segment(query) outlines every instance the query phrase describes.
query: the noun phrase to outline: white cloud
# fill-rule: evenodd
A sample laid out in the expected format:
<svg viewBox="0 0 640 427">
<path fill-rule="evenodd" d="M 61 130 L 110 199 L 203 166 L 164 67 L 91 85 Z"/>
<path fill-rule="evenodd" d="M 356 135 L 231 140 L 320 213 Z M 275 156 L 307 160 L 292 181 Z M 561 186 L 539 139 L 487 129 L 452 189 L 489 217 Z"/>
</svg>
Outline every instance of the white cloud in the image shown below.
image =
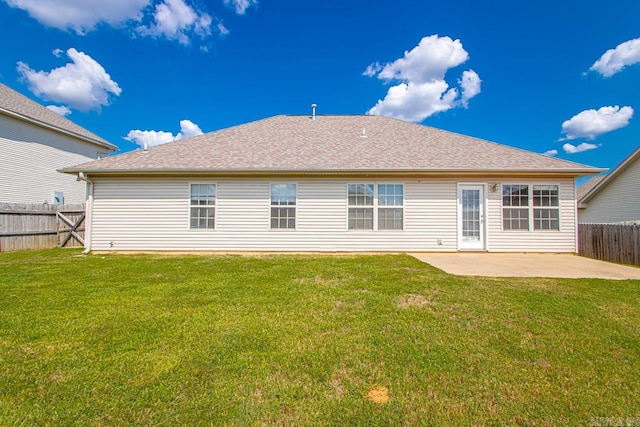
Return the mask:
<svg viewBox="0 0 640 427">
<path fill-rule="evenodd" d="M 442 80 L 448 69 L 466 62 L 469 54 L 464 50 L 460 41 L 435 35 L 422 38 L 417 46 L 410 51 L 406 51 L 403 57 L 384 65 L 378 75 L 379 79 L 406 81 L 417 83 L 422 83 L 437 80 Z"/>
<path fill-rule="evenodd" d="M 48 105 L 50 106 L 46 106 L 46 108 L 61 116 L 66 116 L 70 114 L 71 114 L 71 110 L 67 107 L 66 106 Z"/>
<path fill-rule="evenodd" d="M 124 139 L 135 143 L 142 147 L 146 146 L 151 147 L 200 135 L 203 133 L 199 126 L 189 120 L 180 120 L 180 126 L 181 130 L 178 134 L 174 136 L 173 133 L 164 131 L 144 130 L 131 130 Z"/>
<path fill-rule="evenodd" d="M 184 139 L 196 136 L 203 134 L 203 133 L 199 126 L 189 120 L 181 120 L 180 123 L 181 130 L 178 134 L 175 139 L 178 140 Z"/>
<path fill-rule="evenodd" d="M 73 48 L 69 48 L 66 53 L 72 62 L 48 72 L 44 71 L 36 71 L 30 68 L 28 64 L 21 62 L 17 62 L 17 70 L 28 83 L 31 91 L 39 97 L 59 103 L 66 104 L 68 107 L 82 111 L 87 111 L 110 105 L 110 95 L 120 96 L 121 89 L 100 64 L 88 55 Z"/>
<path fill-rule="evenodd" d="M 464 107 L 467 108 L 469 99 L 470 99 L 479 94 L 481 90 L 481 80 L 476 72 L 472 70 L 467 70 L 462 73 L 462 77 L 459 81 L 459 83 L 462 88 L 461 102 Z"/>
<path fill-rule="evenodd" d="M 472 70 L 464 71 L 459 82 L 460 88 L 451 88 L 445 80 L 445 76 L 448 70 L 467 61 L 469 56 L 459 40 L 433 35 L 424 38 L 410 51 L 405 51 L 403 57 L 384 65 L 374 62 L 366 68 L 362 75 L 375 76 L 384 81 L 396 81 L 400 83 L 390 87 L 384 99 L 380 99 L 367 113 L 395 117 L 403 120 L 419 122 L 436 113 L 460 106 L 467 107 L 470 99 L 481 92 L 481 81 L 477 73 Z"/>
<path fill-rule="evenodd" d="M 573 145 L 569 143 L 565 143 L 563 146 L 563 150 L 567 153 L 570 154 L 574 154 L 594 149 L 598 148 L 598 145 L 589 143 L 582 143 L 576 146 Z"/>
<path fill-rule="evenodd" d="M 3 0 L 13 7 L 22 9 L 44 25 L 65 30 L 71 30 L 81 35 L 96 29 L 101 24 L 115 27 L 127 28 L 140 35 L 155 37 L 165 37 L 169 40 L 175 40 L 187 46 L 194 35 L 203 39 L 212 35 L 211 27 L 214 18 L 207 13 L 195 10 L 190 4 L 195 0 L 29 0 Z M 217 28 L 221 35 L 228 35 L 228 30 L 220 24 Z M 237 8 L 247 3 L 243 10 L 256 2 L 244 0 Z"/>
<path fill-rule="evenodd" d="M 253 5 L 257 5 L 257 0 L 224 0 L 225 5 L 231 5 L 234 7 L 237 14 L 241 15 L 245 14 L 247 9 L 251 6 Z"/>
<path fill-rule="evenodd" d="M 610 77 L 622 70 L 624 67 L 635 64 L 640 62 L 640 38 L 636 38 L 625 42 L 618 45 L 616 48 L 607 50 L 589 69 L 591 71 L 595 71 L 606 77 Z"/>
<path fill-rule="evenodd" d="M 544 155 L 552 157 L 557 155 L 558 154 L 558 150 L 552 149 L 553 150 L 548 150 L 542 154 Z M 571 145 L 569 144 L 564 144 L 567 145 Z"/>
<path fill-rule="evenodd" d="M 410 82 L 406 84 L 404 83 L 389 88 L 387 95 L 383 100 L 379 100 L 367 113 L 370 114 L 388 116 L 397 118 L 401 120 L 419 122 L 436 113 L 448 110 L 453 106 L 458 93 L 455 88 L 449 89 L 447 83 L 443 80 L 434 82 L 418 84 Z"/>
<path fill-rule="evenodd" d="M 143 18 L 142 9 L 148 5 L 151 0 L 5 0 L 9 6 L 27 11 L 30 16 L 45 25 L 63 30 L 71 29 L 79 34 L 83 34 L 94 29 L 100 23 L 105 23 L 112 26 L 118 26 L 130 20 L 138 21 Z"/>
<path fill-rule="evenodd" d="M 218 23 L 217 26 L 218 31 L 220 35 L 225 36 L 229 34 L 230 32 L 222 23 Z"/>
<path fill-rule="evenodd" d="M 602 134 L 627 126 L 632 118 L 634 112 L 633 108 L 629 106 L 625 106 L 621 108 L 618 106 L 604 106 L 597 110 L 592 109 L 583 111 L 574 116 L 570 119 L 562 123 L 562 131 L 566 136 L 560 140 L 571 140 L 584 137 L 591 140 Z"/>
<path fill-rule="evenodd" d="M 382 65 L 378 62 L 374 62 L 368 66 L 362 74 L 362 75 L 370 77 L 374 76 L 382 70 Z"/>
<path fill-rule="evenodd" d="M 189 33 L 193 32 L 197 35 L 203 38 L 211 34 L 211 26 L 212 20 L 211 16 L 205 13 L 199 14 L 182 0 L 165 0 L 156 6 L 153 16 L 154 23 L 149 26 L 139 26 L 137 30 L 139 34 L 157 37 L 163 36 L 170 40 L 176 40 L 182 44 L 186 45 L 190 43 Z"/>
</svg>

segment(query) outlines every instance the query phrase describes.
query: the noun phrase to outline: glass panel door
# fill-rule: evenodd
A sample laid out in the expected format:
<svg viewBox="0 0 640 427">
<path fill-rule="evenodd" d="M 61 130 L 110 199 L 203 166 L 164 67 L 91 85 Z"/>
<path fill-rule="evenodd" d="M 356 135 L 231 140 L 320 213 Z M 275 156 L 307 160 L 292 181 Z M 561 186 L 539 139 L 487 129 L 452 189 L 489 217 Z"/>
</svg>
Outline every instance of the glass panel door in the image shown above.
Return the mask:
<svg viewBox="0 0 640 427">
<path fill-rule="evenodd" d="M 459 239 L 458 249 L 484 249 L 484 190 L 483 186 L 460 186 L 458 193 Z"/>
</svg>

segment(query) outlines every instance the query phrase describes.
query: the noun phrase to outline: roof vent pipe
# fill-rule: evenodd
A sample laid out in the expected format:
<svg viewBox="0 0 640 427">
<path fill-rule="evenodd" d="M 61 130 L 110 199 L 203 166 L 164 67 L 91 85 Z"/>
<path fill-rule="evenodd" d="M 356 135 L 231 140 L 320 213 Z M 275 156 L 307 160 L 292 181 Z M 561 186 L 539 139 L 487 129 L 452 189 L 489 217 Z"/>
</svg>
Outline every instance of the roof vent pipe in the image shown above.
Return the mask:
<svg viewBox="0 0 640 427">
<path fill-rule="evenodd" d="M 148 151 L 148 146 L 147 142 L 144 142 L 143 147 L 143 151 L 146 152 Z"/>
<path fill-rule="evenodd" d="M 315 121 L 316 119 L 316 110 L 317 106 L 315 103 L 311 105 L 312 111 L 312 121 Z"/>
</svg>

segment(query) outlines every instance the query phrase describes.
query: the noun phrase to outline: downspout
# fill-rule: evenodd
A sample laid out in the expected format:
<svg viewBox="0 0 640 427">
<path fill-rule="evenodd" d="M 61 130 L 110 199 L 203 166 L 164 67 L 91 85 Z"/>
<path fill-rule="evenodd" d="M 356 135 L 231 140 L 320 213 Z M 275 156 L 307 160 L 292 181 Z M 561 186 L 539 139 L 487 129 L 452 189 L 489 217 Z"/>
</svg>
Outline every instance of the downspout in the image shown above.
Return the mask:
<svg viewBox="0 0 640 427">
<path fill-rule="evenodd" d="M 85 250 L 82 252 L 85 256 L 91 252 L 92 236 L 92 216 L 94 193 L 94 183 L 83 172 L 79 172 L 77 179 L 77 181 L 84 181 L 87 183 L 86 200 L 85 215 L 86 213 L 85 224 Z"/>
</svg>

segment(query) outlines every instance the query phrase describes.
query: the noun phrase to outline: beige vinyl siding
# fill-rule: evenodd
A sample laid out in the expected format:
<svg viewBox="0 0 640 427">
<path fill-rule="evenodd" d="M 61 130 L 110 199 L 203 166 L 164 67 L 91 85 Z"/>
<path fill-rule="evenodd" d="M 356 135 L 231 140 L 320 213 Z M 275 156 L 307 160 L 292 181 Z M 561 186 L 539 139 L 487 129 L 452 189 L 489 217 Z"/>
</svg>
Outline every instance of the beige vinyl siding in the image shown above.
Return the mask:
<svg viewBox="0 0 640 427">
<path fill-rule="evenodd" d="M 66 204 L 84 203 L 85 199 L 85 183 L 76 181 L 76 176 L 56 172 L 61 168 L 76 165 L 96 158 L 101 149 L 97 146 L 5 116 L 0 115 L 0 165 L 1 170 L 0 189 L 0 202 L 19 203 L 52 203 L 54 191 L 63 191 Z"/>
<path fill-rule="evenodd" d="M 640 220 L 640 158 L 638 158 L 607 183 L 606 186 L 600 189 L 597 194 L 586 203 L 586 208 L 579 210 L 579 223 L 611 223 L 625 221 L 633 221 Z"/>
<path fill-rule="evenodd" d="M 91 250 L 242 251 L 385 251 L 400 252 L 423 251 L 457 251 L 457 181 L 432 179 L 416 180 L 397 180 L 291 179 L 287 180 L 247 179 L 127 178 L 94 178 L 95 186 L 92 225 L 93 235 Z M 369 231 L 365 230 L 348 230 L 347 183 L 404 183 L 404 230 Z M 490 250 L 525 251 L 529 250 L 569 252 L 575 249 L 574 222 L 566 209 L 573 210 L 564 201 L 569 189 L 573 190 L 572 181 L 568 180 L 561 185 L 562 209 L 562 232 L 531 232 L 508 235 L 501 231 L 501 214 L 500 193 L 489 193 L 490 226 L 488 232 Z M 189 230 L 189 183 L 216 183 L 216 230 Z M 284 182 L 297 184 L 296 230 L 271 230 L 269 226 L 270 198 L 270 183 Z"/>
<path fill-rule="evenodd" d="M 505 179 L 498 182 L 497 192 L 488 191 L 487 210 L 487 220 L 488 250 L 495 252 L 576 252 L 576 216 L 575 185 L 573 179 L 531 179 L 527 180 L 517 179 Z M 559 184 L 560 224 L 560 230 L 532 230 L 526 231 L 512 230 L 502 231 L 502 192 L 500 184 L 530 185 L 543 184 Z"/>
<path fill-rule="evenodd" d="M 347 230 L 346 180 L 287 180 L 279 181 L 264 179 L 140 179 L 94 178 L 95 186 L 92 225 L 92 250 L 107 250 L 300 251 L 400 251 L 439 250 L 452 251 L 456 250 L 455 200 L 446 199 L 447 192 L 455 193 L 455 182 L 422 183 L 397 181 L 405 185 L 405 231 L 361 231 Z M 276 182 L 295 182 L 298 186 L 296 230 L 270 230 L 269 225 L 270 199 L 269 184 Z M 189 183 L 214 182 L 217 186 L 215 230 L 191 230 L 188 223 L 189 201 Z M 347 182 L 379 182 L 376 180 L 351 180 Z M 431 216 L 427 210 L 430 204 L 434 212 Z M 437 245 L 437 239 L 442 239 L 443 245 Z"/>
</svg>

